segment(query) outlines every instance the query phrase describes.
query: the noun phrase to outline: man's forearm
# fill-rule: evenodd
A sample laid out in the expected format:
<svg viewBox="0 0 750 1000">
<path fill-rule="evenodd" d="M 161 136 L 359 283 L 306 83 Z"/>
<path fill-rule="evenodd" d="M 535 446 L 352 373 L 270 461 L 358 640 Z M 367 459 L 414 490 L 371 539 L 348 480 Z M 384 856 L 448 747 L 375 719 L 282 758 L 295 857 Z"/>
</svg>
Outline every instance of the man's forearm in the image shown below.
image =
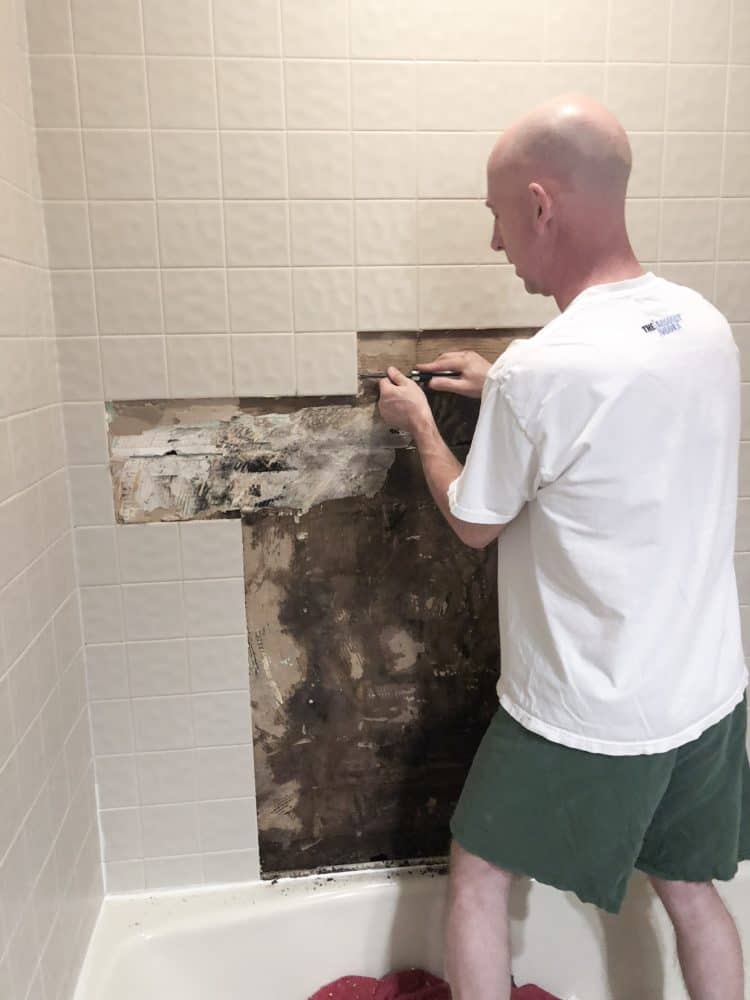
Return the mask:
<svg viewBox="0 0 750 1000">
<path fill-rule="evenodd" d="M 446 445 L 433 421 L 426 422 L 414 430 L 413 437 L 419 452 L 426 480 L 431 493 L 438 507 L 457 536 L 466 544 L 474 548 L 483 548 L 498 537 L 502 529 L 502 525 L 475 524 L 458 519 L 451 513 L 448 500 L 448 486 L 461 474 L 463 467 Z"/>
</svg>

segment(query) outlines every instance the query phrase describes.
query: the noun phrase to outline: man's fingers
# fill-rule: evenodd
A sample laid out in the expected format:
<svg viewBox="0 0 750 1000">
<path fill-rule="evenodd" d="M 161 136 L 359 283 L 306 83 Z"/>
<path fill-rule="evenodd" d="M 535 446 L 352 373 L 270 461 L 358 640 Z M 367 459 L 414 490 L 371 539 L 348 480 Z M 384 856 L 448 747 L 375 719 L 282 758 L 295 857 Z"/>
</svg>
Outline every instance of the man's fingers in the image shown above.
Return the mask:
<svg viewBox="0 0 750 1000">
<path fill-rule="evenodd" d="M 410 381 L 399 369 L 394 366 L 388 366 L 387 371 L 390 381 L 398 385 L 403 385 Z"/>
<path fill-rule="evenodd" d="M 462 378 L 449 378 L 436 376 L 431 379 L 427 384 L 429 388 L 435 391 L 446 391 L 461 395 L 465 395 L 469 394 L 471 387 L 468 381 Z"/>
<path fill-rule="evenodd" d="M 454 370 L 462 367 L 465 362 L 463 355 L 459 352 L 444 352 L 431 362 L 417 364 L 416 368 L 421 371 L 431 371 L 445 369 L 450 369 Z"/>
</svg>

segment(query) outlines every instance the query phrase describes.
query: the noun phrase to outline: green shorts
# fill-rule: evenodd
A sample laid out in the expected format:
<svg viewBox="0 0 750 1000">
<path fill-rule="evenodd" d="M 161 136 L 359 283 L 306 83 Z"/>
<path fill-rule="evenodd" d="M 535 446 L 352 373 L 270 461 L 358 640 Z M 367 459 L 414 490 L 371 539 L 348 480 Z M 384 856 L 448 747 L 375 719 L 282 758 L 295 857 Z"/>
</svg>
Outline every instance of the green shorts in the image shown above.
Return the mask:
<svg viewBox="0 0 750 1000">
<path fill-rule="evenodd" d="M 746 695 L 733 711 L 693 741 L 665 753 L 633 756 L 612 756 L 574 749 L 552 742 L 522 727 L 501 706 L 490 724 L 475 757 L 450 824 L 452 836 L 466 850 L 503 869 L 576 894 L 581 900 L 618 913 L 634 868 L 664 879 L 690 881 L 729 880 L 736 874 L 738 861 L 750 858 L 750 769 L 746 748 L 747 706 Z"/>
</svg>

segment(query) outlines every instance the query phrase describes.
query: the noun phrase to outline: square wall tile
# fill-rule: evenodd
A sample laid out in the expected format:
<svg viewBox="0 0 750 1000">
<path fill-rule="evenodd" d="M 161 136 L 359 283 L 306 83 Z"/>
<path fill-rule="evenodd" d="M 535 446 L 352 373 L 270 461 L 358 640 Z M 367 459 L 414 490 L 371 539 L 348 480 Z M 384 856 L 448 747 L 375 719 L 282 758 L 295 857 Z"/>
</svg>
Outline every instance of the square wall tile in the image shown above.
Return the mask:
<svg viewBox="0 0 750 1000">
<path fill-rule="evenodd" d="M 508 125 L 521 114 L 545 97 L 541 74 L 530 73 L 528 67 L 523 64 L 488 62 L 481 63 L 425 62 L 417 65 L 417 127 L 422 130 L 491 131 L 495 133 Z"/>
<path fill-rule="evenodd" d="M 351 55 L 355 58 L 409 59 L 416 55 L 418 31 L 417 9 L 415 4 L 404 4 L 396 0 L 351 0 L 350 6 L 351 28 Z"/>
<path fill-rule="evenodd" d="M 152 127 L 156 129 L 217 129 L 216 94 L 213 60 L 206 58 L 148 57 L 147 62 Z"/>
<path fill-rule="evenodd" d="M 171 858 L 144 859 L 145 888 L 150 889 L 177 887 L 183 887 L 203 884 L 203 868 L 201 855 L 187 855 Z"/>
<path fill-rule="evenodd" d="M 218 198 L 220 194 L 220 167 L 218 137 L 217 133 L 201 132 L 155 131 L 153 136 L 156 189 L 158 198 L 195 199 L 205 199 Z"/>
<path fill-rule="evenodd" d="M 257 850 L 235 851 L 203 854 L 203 865 L 206 884 L 230 884 L 238 882 L 256 881 L 260 879 L 259 855 Z"/>
<path fill-rule="evenodd" d="M 486 198 L 486 166 L 488 157 L 497 138 L 495 134 L 467 133 L 421 133 L 417 137 L 418 194 L 423 198 Z"/>
<path fill-rule="evenodd" d="M 136 759 L 141 797 L 141 802 L 145 805 L 152 805 L 194 801 L 196 797 L 196 750 L 179 750 L 160 751 L 138 754 Z"/>
<path fill-rule="evenodd" d="M 157 233 L 154 206 L 152 202 L 92 202 L 89 207 L 94 260 L 94 265 L 99 268 L 150 268 L 157 266 Z"/>
<path fill-rule="evenodd" d="M 229 270 L 229 295 L 231 318 L 232 332 L 286 332 L 292 329 L 290 273 L 286 268 Z"/>
<path fill-rule="evenodd" d="M 91 245 L 89 241 L 89 218 L 86 202 L 67 202 L 48 202 L 44 207 L 44 221 L 47 234 L 47 249 L 49 256 L 49 266 L 57 268 L 76 268 L 91 267 Z"/>
<path fill-rule="evenodd" d="M 252 743 L 252 734 L 250 716 L 250 702 L 247 690 L 221 693 L 195 694 L 192 698 L 193 712 L 195 727 L 195 747 L 226 746 Z"/>
<path fill-rule="evenodd" d="M 286 198 L 287 193 L 285 154 L 285 136 L 283 132 L 256 133 L 244 132 L 226 132 L 221 134 L 221 143 L 224 189 L 225 198 L 270 199 Z"/>
<path fill-rule="evenodd" d="M 227 249 L 227 266 L 265 266 L 289 264 L 289 225 L 287 204 L 283 202 L 224 202 Z"/>
<path fill-rule="evenodd" d="M 108 337 L 101 340 L 100 345 L 105 399 L 127 399 L 160 398 L 168 395 L 164 339 L 160 336 L 135 336 L 131 337 Z"/>
<path fill-rule="evenodd" d="M 227 328 L 226 303 L 226 283 L 224 270 L 163 270 L 162 275 L 166 329 L 167 333 L 224 333 Z"/>
<path fill-rule="evenodd" d="M 503 52 L 514 60 L 541 61 L 543 57 L 545 4 L 521 7 L 512 0 L 474 0 L 471 18 L 467 18 L 464 5 L 458 0 L 438 0 L 416 5 L 416 55 L 418 59 L 498 60 Z"/>
<path fill-rule="evenodd" d="M 734 66 L 729 68 L 729 85 L 727 123 L 728 130 L 750 132 L 750 66 Z"/>
<path fill-rule="evenodd" d="M 733 22 L 731 34 L 732 43 L 731 58 L 732 62 L 746 65 L 750 64 L 750 7 L 742 3 L 734 3 L 733 8 Z"/>
<path fill-rule="evenodd" d="M 101 400 L 103 396 L 101 368 L 99 358 L 99 343 L 97 338 L 74 338 L 59 338 L 57 342 L 58 368 L 63 396 L 68 401 L 86 401 Z"/>
<path fill-rule="evenodd" d="M 294 314 L 296 331 L 325 331 L 350 330 L 354 328 L 354 292 L 353 271 L 349 268 L 295 268 L 293 273 L 294 291 Z"/>
<path fill-rule="evenodd" d="M 279 6 L 275 0 L 214 0 L 213 6 L 214 16 L 214 36 L 217 55 L 226 55 L 279 56 L 281 52 Z"/>
<path fill-rule="evenodd" d="M 199 808 L 201 839 L 204 851 L 217 851 L 252 848 L 257 847 L 258 840 L 256 808 L 254 798 L 240 798 L 217 801 L 201 802 Z"/>
<path fill-rule="evenodd" d="M 606 36 L 608 7 L 597 0 L 569 0 L 564 5 L 555 3 L 547 4 L 547 13 L 545 29 L 545 59 L 550 60 L 604 60 L 606 55 Z"/>
<path fill-rule="evenodd" d="M 655 261 L 658 255 L 659 235 L 659 202 L 655 199 L 630 199 L 626 204 L 626 221 L 631 244 L 637 258 L 641 261 Z"/>
<path fill-rule="evenodd" d="M 618 116 L 626 130 L 643 131 L 661 131 L 663 127 L 666 92 L 666 69 L 664 65 L 647 65 L 610 63 L 608 67 L 608 107 Z"/>
<path fill-rule="evenodd" d="M 403 267 L 369 267 L 357 269 L 357 327 L 361 330 L 394 330 L 415 329 L 418 325 L 418 312 L 417 269 Z"/>
<path fill-rule="evenodd" d="M 138 805 L 138 791 L 135 767 L 135 758 L 131 755 L 97 757 L 95 767 L 100 809 L 103 810 L 132 807 Z"/>
<path fill-rule="evenodd" d="M 491 247 L 493 224 L 492 214 L 482 200 L 422 199 L 419 203 L 419 262 L 423 264 L 455 264 L 492 263 L 498 261 L 498 255 Z"/>
<path fill-rule="evenodd" d="M 285 57 L 346 57 L 348 53 L 348 40 L 347 0 L 310 0 L 303 5 L 294 0 L 281 0 L 282 21 Z"/>
<path fill-rule="evenodd" d="M 82 124 L 84 128 L 142 129 L 147 127 L 148 120 L 145 67 L 142 58 L 111 56 L 79 56 L 77 60 Z"/>
<path fill-rule="evenodd" d="M 501 301 L 497 269 L 488 267 L 422 267 L 420 274 L 420 309 L 419 324 L 421 328 L 472 327 L 490 327 L 498 325 L 501 309 Z"/>
<path fill-rule="evenodd" d="M 632 150 L 633 166 L 627 194 L 631 197 L 656 197 L 660 195 L 664 140 L 664 133 L 630 133 L 629 138 Z"/>
<path fill-rule="evenodd" d="M 163 267 L 223 267 L 225 262 L 224 237 L 221 205 L 218 201 L 200 202 L 195 201 L 183 202 L 171 201 L 158 204 L 161 263 Z"/>
<path fill-rule="evenodd" d="M 226 580 L 184 581 L 184 591 L 187 632 L 189 636 L 209 636 L 241 633 L 246 630 L 244 595 L 244 580 L 231 578 Z"/>
<path fill-rule="evenodd" d="M 198 827 L 196 806 L 191 803 L 142 807 L 141 814 L 143 833 L 144 852 L 147 857 L 181 855 L 200 852 L 200 840 Z"/>
<path fill-rule="evenodd" d="M 120 524 L 113 529 L 116 534 L 121 579 L 123 583 L 142 583 L 176 581 L 182 578 L 180 558 L 178 524 Z"/>
<path fill-rule="evenodd" d="M 211 30 L 211 9 L 210 0 L 181 0 L 179 8 L 175 8 L 171 0 L 143 0 L 144 29 L 146 51 L 151 54 L 210 55 L 212 51 Z"/>
<path fill-rule="evenodd" d="M 30 60 L 34 110 L 34 120 L 37 128 L 79 128 L 78 104 L 74 60 L 72 56 L 32 56 Z"/>
<path fill-rule="evenodd" d="M 708 5 L 700 0 L 681 0 L 679 7 L 675 8 L 672 23 L 670 57 L 671 62 L 697 63 L 695 62 L 722 63 L 727 60 L 729 43 L 729 24 L 730 0 L 718 0 Z"/>
<path fill-rule="evenodd" d="M 122 589 L 126 631 L 127 638 L 133 640 L 178 637 L 184 635 L 184 611 L 181 587 L 179 583 L 126 584 Z"/>
<path fill-rule="evenodd" d="M 94 464 L 106 462 L 108 458 L 108 450 L 106 436 L 106 419 L 102 403 L 84 402 L 63 404 L 63 417 L 68 460 L 74 464 Z"/>
<path fill-rule="evenodd" d="M 73 49 L 71 17 L 69 5 L 58 0 L 28 0 L 26 7 L 26 14 L 29 52 L 33 54 L 45 53 L 50 54 L 72 53 Z"/>
<path fill-rule="evenodd" d="M 105 879 L 105 892 L 113 894 L 135 892 L 145 889 L 144 861 L 140 860 L 130 860 L 119 862 L 109 862 L 104 865 Z"/>
<path fill-rule="evenodd" d="M 670 0 L 612 0 L 610 7 L 609 46 L 609 59 L 615 62 L 662 62 L 666 61 L 670 10 Z"/>
<path fill-rule="evenodd" d="M 135 808 L 104 810 L 100 812 L 99 817 L 102 839 L 103 859 L 108 862 L 140 857 L 142 853 L 142 846 L 139 811 Z"/>
<path fill-rule="evenodd" d="M 717 226 L 718 222 L 718 201 L 713 199 L 702 199 L 693 201 L 678 199 L 666 199 L 662 205 L 662 232 L 659 256 L 661 260 L 670 261 L 697 260 L 713 260 L 715 255 Z"/>
<path fill-rule="evenodd" d="M 243 577 L 242 529 L 240 520 L 235 518 L 212 521 L 183 522 L 179 527 L 184 579 L 198 579 L 236 577 Z"/>
<path fill-rule="evenodd" d="M 86 674 L 88 695 L 91 700 L 122 699 L 129 697 L 128 679 L 124 645 L 119 643 L 111 644 L 90 644 L 86 650 Z M 93 531 L 110 531 L 114 529 L 78 529 Z"/>
<path fill-rule="evenodd" d="M 352 198 L 352 139 L 350 133 L 313 133 L 300 132 L 288 134 L 289 190 L 291 198 Z"/>
<path fill-rule="evenodd" d="M 357 342 L 355 333 L 304 333 L 295 338 L 297 373 L 297 395 L 302 396 L 331 395 L 356 395 L 358 389 L 357 366 Z"/>
<path fill-rule="evenodd" d="M 284 127 L 284 117 L 281 60 L 235 59 L 218 59 L 217 68 L 220 127 L 228 129 L 275 129 Z"/>
<path fill-rule="evenodd" d="M 114 528 L 96 527 L 82 527 L 75 530 L 75 543 L 79 580 L 82 587 L 100 584 L 116 584 L 120 582 L 115 541 Z"/>
<path fill-rule="evenodd" d="M 114 334 L 154 334 L 162 332 L 161 304 L 159 285 L 159 272 L 155 270 L 102 270 L 95 272 L 96 296 L 100 331 L 101 335 Z"/>
<path fill-rule="evenodd" d="M 676 263 L 662 263 L 658 269 L 658 273 L 666 279 L 691 288 L 698 292 L 710 301 L 714 301 L 714 262 L 678 262 Z"/>
<path fill-rule="evenodd" d="M 727 196 L 736 196 L 743 197 L 748 195 L 748 183 L 747 179 L 750 174 L 750 132 L 739 134 L 727 134 L 725 138 L 726 144 L 726 151 L 722 181 L 722 195 Z"/>
<path fill-rule="evenodd" d="M 85 641 L 89 643 L 122 641 L 124 634 L 122 610 L 120 600 L 120 588 L 116 586 L 81 587 L 81 607 Z M 97 747 L 95 752 L 106 752 Z"/>
<path fill-rule="evenodd" d="M 723 66 L 693 65 L 673 65 L 670 70 L 667 98 L 667 129 L 675 131 L 722 131 L 724 127 L 724 119 L 727 79 L 727 68 Z"/>
<path fill-rule="evenodd" d="M 233 690 L 247 690 L 249 686 L 249 663 L 247 634 L 233 636 L 213 636 L 209 638 L 191 638 L 187 640 L 191 679 L 191 687 L 194 692 L 213 692 Z"/>
<path fill-rule="evenodd" d="M 356 205 L 357 261 L 358 265 L 388 264 L 417 264 L 417 201 L 371 201 L 359 200 Z"/>
<path fill-rule="evenodd" d="M 80 133 L 76 131 L 37 130 L 36 137 L 42 196 L 46 199 L 61 199 L 82 200 L 85 196 L 82 146 Z"/>
<path fill-rule="evenodd" d="M 742 199 L 722 200 L 721 205 L 721 214 L 719 248 L 719 260 L 750 260 L 750 198 Z"/>
<path fill-rule="evenodd" d="M 393 131 L 402 129 L 409 130 L 416 128 L 416 65 L 412 62 L 358 61 L 351 63 L 352 77 L 352 104 L 353 128 L 359 130 L 372 130 Z"/>
<path fill-rule="evenodd" d="M 722 150 L 723 137 L 721 133 L 670 133 L 665 138 L 664 197 L 717 196 L 720 190 Z"/>
<path fill-rule="evenodd" d="M 353 220 L 352 201 L 298 201 L 291 204 L 291 231 L 294 265 L 335 265 L 352 264 L 354 259 L 353 240 Z"/>
<path fill-rule="evenodd" d="M 76 51 L 80 53 L 106 54 L 111 53 L 139 53 L 143 51 L 143 44 L 139 0 L 107 0 L 106 5 L 97 0 L 72 0 L 72 12 Z"/>
<path fill-rule="evenodd" d="M 194 746 L 194 734 L 191 710 L 191 698 L 183 695 L 161 697 L 139 698 L 132 701 L 136 748 L 141 751 L 177 749 L 188 748 Z"/>
<path fill-rule="evenodd" d="M 252 749 L 248 744 L 243 746 L 198 749 L 195 753 L 195 760 L 197 793 L 200 799 L 210 798 L 214 800 L 254 796 L 254 775 Z"/>
<path fill-rule="evenodd" d="M 232 335 L 232 347 L 234 382 L 233 391 L 236 395 L 252 397 L 271 397 L 294 395 L 296 391 L 296 382 L 294 356 L 294 338 L 292 334 L 270 334 Z"/>
<path fill-rule="evenodd" d="M 69 471 L 71 495 L 71 510 L 74 525 L 112 524 L 115 518 L 112 494 L 112 485 L 108 465 L 89 467 L 70 467 Z"/>
<path fill-rule="evenodd" d="M 341 60 L 288 60 L 285 65 L 286 107 L 286 121 L 288 129 L 329 130 L 349 128 L 349 63 Z"/>
<path fill-rule="evenodd" d="M 185 639 L 173 639 L 147 642 L 130 642 L 127 646 L 128 674 L 131 694 L 133 698 L 148 696 L 157 696 L 186 693 L 189 689 L 189 679 Z"/>
<path fill-rule="evenodd" d="M 183 335 L 167 337 L 167 348 L 170 395 L 179 398 L 190 398 L 232 395 L 232 373 L 229 336 L 212 334 L 204 336 Z"/>
<path fill-rule="evenodd" d="M 568 62 L 549 62 L 542 65 L 541 81 L 542 85 L 542 96 L 576 92 L 585 94 L 606 104 L 606 64 L 602 62 L 588 62 L 584 63 Z"/>
<path fill-rule="evenodd" d="M 128 131 L 85 131 L 83 135 L 84 153 L 89 199 L 148 199 L 154 196 L 153 173 L 148 133 Z"/>
<path fill-rule="evenodd" d="M 750 262 L 739 262 L 737 263 L 719 263 L 717 270 L 716 304 L 731 322 L 750 322 Z"/>
</svg>

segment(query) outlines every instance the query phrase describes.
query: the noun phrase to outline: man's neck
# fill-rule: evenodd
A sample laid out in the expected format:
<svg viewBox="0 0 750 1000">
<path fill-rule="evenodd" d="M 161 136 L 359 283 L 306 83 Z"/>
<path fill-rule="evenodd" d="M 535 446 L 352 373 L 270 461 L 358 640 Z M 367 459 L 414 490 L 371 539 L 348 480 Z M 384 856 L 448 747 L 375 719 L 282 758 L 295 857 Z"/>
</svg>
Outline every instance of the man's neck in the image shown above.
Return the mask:
<svg viewBox="0 0 750 1000">
<path fill-rule="evenodd" d="M 571 302 L 584 290 L 595 285 L 617 282 L 642 276 L 644 271 L 629 247 L 621 253 L 604 256 L 600 255 L 589 263 L 566 268 L 553 292 L 555 300 L 560 310 L 564 311 Z"/>
</svg>

